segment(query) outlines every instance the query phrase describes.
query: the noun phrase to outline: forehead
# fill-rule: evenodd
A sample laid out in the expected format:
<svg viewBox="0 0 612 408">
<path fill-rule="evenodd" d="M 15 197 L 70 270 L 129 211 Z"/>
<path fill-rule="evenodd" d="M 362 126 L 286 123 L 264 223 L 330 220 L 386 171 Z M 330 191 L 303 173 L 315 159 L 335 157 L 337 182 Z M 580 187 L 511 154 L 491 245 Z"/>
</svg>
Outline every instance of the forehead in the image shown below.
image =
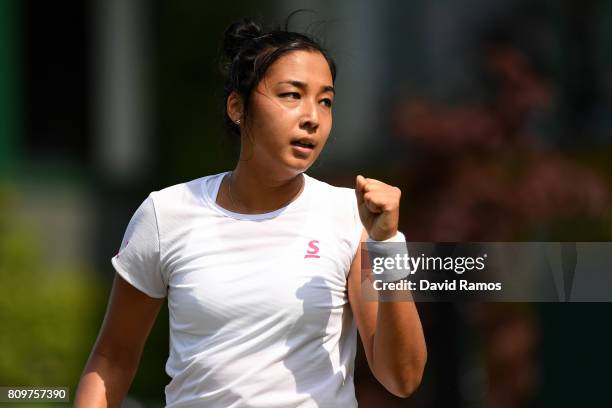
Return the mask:
<svg viewBox="0 0 612 408">
<path fill-rule="evenodd" d="M 318 51 L 296 50 L 287 53 L 278 58 L 268 69 L 264 77 L 266 81 L 270 85 L 278 81 L 289 80 L 294 80 L 301 81 L 314 86 L 333 86 L 332 77 L 328 62 L 322 54 Z"/>
</svg>

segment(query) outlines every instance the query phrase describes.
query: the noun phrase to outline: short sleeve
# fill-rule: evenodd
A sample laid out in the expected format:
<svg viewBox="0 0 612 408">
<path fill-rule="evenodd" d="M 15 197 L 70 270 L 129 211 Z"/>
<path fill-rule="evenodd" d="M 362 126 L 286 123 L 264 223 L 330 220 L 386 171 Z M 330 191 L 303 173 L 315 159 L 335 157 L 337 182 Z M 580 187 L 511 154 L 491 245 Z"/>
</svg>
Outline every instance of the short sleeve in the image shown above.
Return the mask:
<svg viewBox="0 0 612 408">
<path fill-rule="evenodd" d="M 127 227 L 118 253 L 111 260 L 113 266 L 119 275 L 134 287 L 151 297 L 162 298 L 167 295 L 167 283 L 163 275 L 160 260 L 160 243 L 158 225 L 153 199 L 151 194 L 140 206 L 133 215 Z"/>
<path fill-rule="evenodd" d="M 351 211 L 351 215 L 352 241 L 351 239 L 353 257 L 355 256 L 360 247 L 361 240 L 362 234 L 364 228 L 360 218 L 357 200 L 356 194 L 354 189 L 350 189 L 350 194 L 348 198 L 350 202 Z"/>
</svg>

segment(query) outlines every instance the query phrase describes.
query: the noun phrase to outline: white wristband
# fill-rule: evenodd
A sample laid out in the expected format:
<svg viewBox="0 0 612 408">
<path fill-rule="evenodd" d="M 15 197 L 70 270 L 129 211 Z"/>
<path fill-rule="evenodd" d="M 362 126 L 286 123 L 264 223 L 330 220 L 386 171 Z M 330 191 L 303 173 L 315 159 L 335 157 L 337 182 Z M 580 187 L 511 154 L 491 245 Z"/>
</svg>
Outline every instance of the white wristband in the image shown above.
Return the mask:
<svg viewBox="0 0 612 408">
<path fill-rule="evenodd" d="M 405 236 L 399 230 L 395 236 L 386 240 L 380 241 L 373 240 L 368 238 L 365 242 L 370 260 L 374 264 L 372 265 L 373 275 L 375 280 L 380 280 L 384 282 L 393 282 L 404 278 L 410 274 L 410 268 L 405 269 L 400 267 L 399 263 L 395 262 L 398 256 L 401 258 L 408 256 Z M 381 262 L 377 262 L 376 258 L 383 258 Z M 394 262 L 384 262 L 388 259 L 392 259 Z M 390 264 L 394 266 L 390 268 L 386 268 Z M 381 267 L 384 270 L 380 271 Z"/>
<path fill-rule="evenodd" d="M 374 242 L 406 242 L 406 240 L 404 234 L 398 230 L 394 236 L 386 240 L 379 241 L 371 239 L 369 236 L 366 241 L 367 243 Z"/>
</svg>

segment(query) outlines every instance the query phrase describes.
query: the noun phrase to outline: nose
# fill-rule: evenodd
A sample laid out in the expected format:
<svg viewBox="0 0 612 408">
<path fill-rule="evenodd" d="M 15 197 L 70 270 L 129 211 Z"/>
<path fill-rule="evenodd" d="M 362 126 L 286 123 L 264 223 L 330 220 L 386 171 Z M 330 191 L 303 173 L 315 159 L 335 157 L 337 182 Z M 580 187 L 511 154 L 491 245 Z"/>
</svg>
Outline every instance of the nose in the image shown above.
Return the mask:
<svg viewBox="0 0 612 408">
<path fill-rule="evenodd" d="M 311 133 L 316 131 L 319 125 L 319 114 L 317 108 L 316 102 L 305 99 L 302 105 L 302 115 L 300 121 L 300 128 L 304 129 Z"/>
</svg>

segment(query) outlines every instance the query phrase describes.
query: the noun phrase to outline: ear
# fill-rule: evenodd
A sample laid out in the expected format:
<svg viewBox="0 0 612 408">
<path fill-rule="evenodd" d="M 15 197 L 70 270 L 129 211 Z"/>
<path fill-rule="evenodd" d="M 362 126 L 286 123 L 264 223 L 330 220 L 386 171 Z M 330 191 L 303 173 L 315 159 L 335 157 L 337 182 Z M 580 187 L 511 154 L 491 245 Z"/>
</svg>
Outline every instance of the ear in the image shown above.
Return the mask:
<svg viewBox="0 0 612 408">
<path fill-rule="evenodd" d="M 244 111 L 242 97 L 234 91 L 228 96 L 226 103 L 226 107 L 227 113 L 230 119 L 234 122 L 238 120 L 242 120 Z"/>
</svg>

